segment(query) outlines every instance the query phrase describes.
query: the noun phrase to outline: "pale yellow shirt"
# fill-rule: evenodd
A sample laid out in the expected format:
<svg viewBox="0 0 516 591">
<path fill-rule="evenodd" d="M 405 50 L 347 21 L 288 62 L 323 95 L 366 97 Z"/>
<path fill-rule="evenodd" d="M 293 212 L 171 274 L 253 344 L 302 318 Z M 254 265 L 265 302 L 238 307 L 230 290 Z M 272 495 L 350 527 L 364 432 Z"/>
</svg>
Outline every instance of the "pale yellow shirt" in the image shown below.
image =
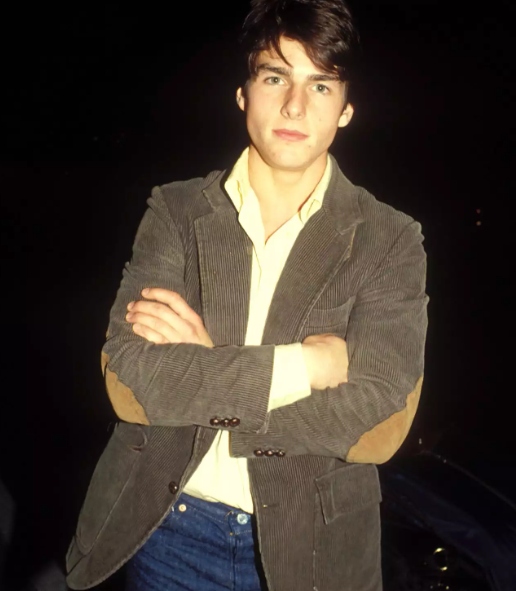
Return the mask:
<svg viewBox="0 0 516 591">
<path fill-rule="evenodd" d="M 325 172 L 312 194 L 297 213 L 265 241 L 265 234 L 258 200 L 249 182 L 248 169 L 248 148 L 239 158 L 225 184 L 225 188 L 239 214 L 238 221 L 253 243 L 250 303 L 245 345 L 261 345 L 264 327 L 273 294 L 288 256 L 295 241 L 308 219 L 320 209 L 331 175 L 331 162 L 328 156 Z M 184 488 L 187 494 L 209 501 L 221 502 L 252 514 L 253 508 L 246 458 L 235 458 L 230 456 L 230 432 L 220 430 L 209 450 Z M 273 371 L 268 409 L 272 410 L 310 395 L 311 389 L 300 343 L 275 346 Z"/>
</svg>

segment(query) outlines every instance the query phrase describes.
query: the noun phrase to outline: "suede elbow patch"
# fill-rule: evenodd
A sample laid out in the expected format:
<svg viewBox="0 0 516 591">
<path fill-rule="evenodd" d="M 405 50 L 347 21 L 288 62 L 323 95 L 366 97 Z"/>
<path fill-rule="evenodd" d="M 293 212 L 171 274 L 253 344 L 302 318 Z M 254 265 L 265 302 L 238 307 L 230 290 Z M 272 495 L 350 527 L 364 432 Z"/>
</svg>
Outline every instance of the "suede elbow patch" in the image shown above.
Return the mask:
<svg viewBox="0 0 516 591">
<path fill-rule="evenodd" d="M 132 423 L 136 423 L 146 425 L 151 425 L 143 407 L 137 400 L 131 389 L 119 381 L 117 374 L 108 369 L 109 356 L 102 351 L 101 365 L 105 379 L 108 396 L 116 414 L 121 420 Z"/>
<path fill-rule="evenodd" d="M 389 460 L 399 448 L 407 436 L 418 406 L 423 380 L 423 375 L 417 381 L 415 389 L 407 396 L 405 408 L 397 412 L 362 435 L 357 442 L 349 450 L 346 461 L 354 463 L 369 463 L 380 464 Z"/>
</svg>

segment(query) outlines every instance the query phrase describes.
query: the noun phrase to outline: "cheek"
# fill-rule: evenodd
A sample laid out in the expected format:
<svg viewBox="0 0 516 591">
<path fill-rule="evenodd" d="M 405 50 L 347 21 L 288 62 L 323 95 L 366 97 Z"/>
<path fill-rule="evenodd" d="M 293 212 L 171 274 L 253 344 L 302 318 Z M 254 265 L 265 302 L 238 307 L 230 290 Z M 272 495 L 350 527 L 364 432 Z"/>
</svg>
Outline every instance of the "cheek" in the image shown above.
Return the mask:
<svg viewBox="0 0 516 591">
<path fill-rule="evenodd" d="M 328 138 L 333 138 L 338 128 L 338 120 L 332 116 L 328 117 L 328 113 L 321 113 L 317 119 L 317 135 L 320 141 L 324 141 Z"/>
<path fill-rule="evenodd" d="M 256 134 L 264 131 L 267 124 L 269 117 L 266 115 L 269 110 L 267 104 L 261 104 L 259 109 L 250 105 L 247 111 L 247 126 L 250 131 L 253 130 Z"/>
<path fill-rule="evenodd" d="M 317 132 L 310 147 L 314 149 L 321 150 L 325 150 L 329 149 L 334 140 L 338 127 L 334 123 L 330 123 L 323 117 L 318 120 L 316 124 L 317 128 Z"/>
</svg>

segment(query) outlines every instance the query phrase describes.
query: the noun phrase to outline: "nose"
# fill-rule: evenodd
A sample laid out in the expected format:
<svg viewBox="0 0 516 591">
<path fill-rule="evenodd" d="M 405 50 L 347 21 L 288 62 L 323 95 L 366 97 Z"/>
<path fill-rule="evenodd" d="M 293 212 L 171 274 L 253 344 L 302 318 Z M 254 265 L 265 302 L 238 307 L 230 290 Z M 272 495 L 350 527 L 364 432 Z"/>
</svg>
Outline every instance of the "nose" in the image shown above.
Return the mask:
<svg viewBox="0 0 516 591">
<path fill-rule="evenodd" d="M 288 91 L 285 97 L 285 100 L 281 110 L 282 115 L 287 118 L 293 120 L 298 120 L 304 118 L 306 111 L 306 97 L 303 89 L 292 86 Z"/>
</svg>

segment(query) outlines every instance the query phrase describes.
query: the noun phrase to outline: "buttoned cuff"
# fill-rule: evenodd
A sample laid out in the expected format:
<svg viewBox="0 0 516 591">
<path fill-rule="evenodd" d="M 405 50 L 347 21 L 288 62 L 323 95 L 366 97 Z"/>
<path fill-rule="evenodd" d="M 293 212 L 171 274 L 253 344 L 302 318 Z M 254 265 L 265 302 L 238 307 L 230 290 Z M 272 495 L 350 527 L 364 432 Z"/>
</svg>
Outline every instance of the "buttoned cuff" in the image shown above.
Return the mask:
<svg viewBox="0 0 516 591">
<path fill-rule="evenodd" d="M 309 381 L 301 343 L 286 345 L 275 345 L 273 370 L 269 402 L 268 411 L 290 404 L 308 396 L 312 393 Z"/>
</svg>

